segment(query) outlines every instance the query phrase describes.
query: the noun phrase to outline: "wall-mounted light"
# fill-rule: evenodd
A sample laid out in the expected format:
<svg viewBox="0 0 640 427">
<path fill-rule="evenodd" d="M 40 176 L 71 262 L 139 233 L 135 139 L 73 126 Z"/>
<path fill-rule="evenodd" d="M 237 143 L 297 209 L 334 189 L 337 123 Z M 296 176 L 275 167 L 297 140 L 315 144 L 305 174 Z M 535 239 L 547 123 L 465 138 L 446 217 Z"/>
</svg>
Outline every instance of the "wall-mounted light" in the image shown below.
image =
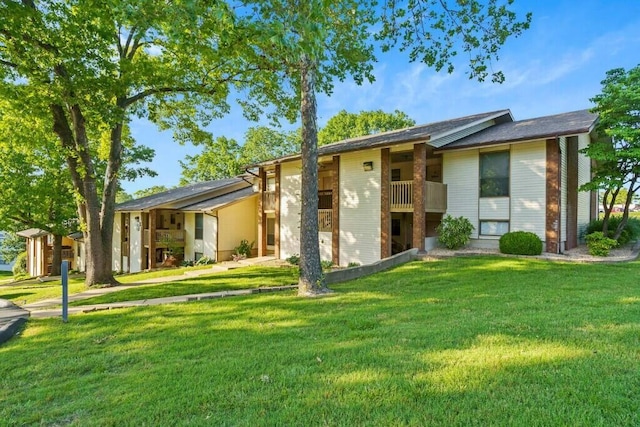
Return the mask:
<svg viewBox="0 0 640 427">
<path fill-rule="evenodd" d="M 373 169 L 373 162 L 371 161 L 366 161 L 368 162 L 363 162 L 363 170 L 366 171 L 372 171 Z"/>
<path fill-rule="evenodd" d="M 141 230 L 141 223 L 139 215 L 134 218 L 134 226 L 137 232 Z"/>
</svg>

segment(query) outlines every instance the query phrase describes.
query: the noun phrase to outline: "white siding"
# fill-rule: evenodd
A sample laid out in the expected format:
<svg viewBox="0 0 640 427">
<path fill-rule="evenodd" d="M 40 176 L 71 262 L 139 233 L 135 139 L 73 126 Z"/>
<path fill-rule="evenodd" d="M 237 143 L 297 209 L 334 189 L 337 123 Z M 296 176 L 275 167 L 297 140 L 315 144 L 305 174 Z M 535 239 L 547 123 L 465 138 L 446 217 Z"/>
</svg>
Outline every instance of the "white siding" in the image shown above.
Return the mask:
<svg viewBox="0 0 640 427">
<path fill-rule="evenodd" d="M 561 234 L 560 238 L 561 244 L 561 250 L 564 251 L 564 246 L 566 242 L 567 220 L 566 222 L 567 214 L 567 144 L 566 137 L 561 137 L 559 140 L 560 153 L 561 189 L 560 211 L 561 217 Z"/>
<path fill-rule="evenodd" d="M 455 217 L 464 216 L 474 225 L 475 229 L 471 237 L 475 239 L 478 237 L 479 224 L 478 220 L 479 172 L 479 162 L 478 151 L 475 150 L 443 153 L 443 183 L 448 185 L 447 191 L 448 203 L 447 213 Z"/>
<path fill-rule="evenodd" d="M 122 213 L 117 212 L 114 216 L 114 224 L 112 236 L 112 270 L 117 272 L 123 271 L 124 268 L 122 264 L 121 237 L 122 232 L 121 227 L 121 219 Z"/>
<path fill-rule="evenodd" d="M 223 260 L 230 259 L 234 249 L 240 244 L 241 240 L 247 240 L 250 245 L 253 241 L 255 247 L 257 240 L 257 197 L 250 197 L 240 202 L 230 205 L 219 210 L 217 214 L 218 218 L 218 246 L 217 248 L 219 260 Z"/>
<path fill-rule="evenodd" d="M 332 232 L 319 232 L 319 240 L 320 256 L 321 260 L 326 261 L 332 261 Z"/>
<path fill-rule="evenodd" d="M 130 217 L 131 219 L 129 245 L 130 243 L 130 272 L 138 272 L 147 267 L 142 265 L 143 264 L 142 257 L 144 253 L 142 239 L 142 231 L 136 229 L 136 223 L 135 218 L 137 217 L 142 218 L 142 212 L 131 212 Z"/>
<path fill-rule="evenodd" d="M 578 223 L 578 236 L 580 241 L 584 241 L 584 233 L 591 218 L 591 193 L 587 191 L 578 191 L 578 213 L 577 217 Z M 579 187 L 590 181 L 591 175 L 591 161 L 589 157 L 584 154 L 579 152 L 578 157 L 578 185 Z M 590 136 L 587 134 L 582 134 L 578 136 L 578 149 L 581 150 L 587 147 L 590 142 Z"/>
<path fill-rule="evenodd" d="M 509 220 L 510 214 L 510 208 L 509 197 L 487 197 L 479 199 L 479 220 Z"/>
<path fill-rule="evenodd" d="M 301 167 L 299 162 L 283 163 L 281 169 L 280 204 L 281 213 L 280 222 L 280 258 L 284 259 L 292 255 L 300 253 L 300 216 L 301 200 L 300 196 L 301 192 Z"/>
<path fill-rule="evenodd" d="M 513 145 L 511 151 L 511 231 L 527 231 L 535 233 L 543 240 L 545 239 L 546 186 L 546 141 L 537 141 L 530 143 Z"/>
<path fill-rule="evenodd" d="M 184 229 L 185 239 L 184 258 L 185 260 L 194 261 L 195 259 L 195 252 L 203 252 L 203 247 L 202 240 L 199 240 L 199 251 L 195 247 L 195 213 L 191 212 L 187 212 L 184 216 Z"/>
<path fill-rule="evenodd" d="M 356 262 L 363 265 L 372 263 L 380 260 L 380 255 L 381 181 L 381 158 L 379 150 L 366 151 L 342 154 L 340 160 L 340 265 L 346 265 L 351 262 Z M 364 172 L 362 164 L 366 161 L 373 161 L 373 170 Z"/>
</svg>

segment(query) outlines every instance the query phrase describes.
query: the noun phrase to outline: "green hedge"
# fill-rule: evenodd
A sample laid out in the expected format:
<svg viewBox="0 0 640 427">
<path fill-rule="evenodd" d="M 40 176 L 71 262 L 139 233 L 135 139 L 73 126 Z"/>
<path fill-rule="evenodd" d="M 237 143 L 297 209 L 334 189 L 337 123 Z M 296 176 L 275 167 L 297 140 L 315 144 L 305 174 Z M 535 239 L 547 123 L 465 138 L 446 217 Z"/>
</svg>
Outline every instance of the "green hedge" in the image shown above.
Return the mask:
<svg viewBox="0 0 640 427">
<path fill-rule="evenodd" d="M 499 246 L 500 252 L 505 254 L 528 255 L 541 255 L 543 245 L 541 239 L 535 234 L 531 232 L 521 231 L 514 231 L 502 235 L 499 242 Z"/>
<path fill-rule="evenodd" d="M 620 236 L 617 240 L 617 245 L 622 246 L 640 237 L 640 221 L 636 218 L 629 218 L 627 223 Z M 614 233 L 622 219 L 622 215 L 614 215 L 609 218 L 607 237 L 612 238 Z M 601 219 L 597 219 L 590 222 L 587 227 L 585 235 L 589 235 L 595 232 L 602 232 L 603 221 Z"/>
</svg>

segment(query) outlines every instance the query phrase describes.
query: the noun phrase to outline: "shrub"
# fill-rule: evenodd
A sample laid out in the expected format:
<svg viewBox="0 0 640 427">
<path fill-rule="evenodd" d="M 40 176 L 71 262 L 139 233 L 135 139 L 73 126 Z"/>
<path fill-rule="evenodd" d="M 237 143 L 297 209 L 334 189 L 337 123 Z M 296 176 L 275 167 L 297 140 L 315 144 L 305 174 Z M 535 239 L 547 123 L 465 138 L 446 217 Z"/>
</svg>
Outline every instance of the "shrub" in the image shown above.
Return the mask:
<svg viewBox="0 0 640 427">
<path fill-rule="evenodd" d="M 245 239 L 243 239 L 238 246 L 234 248 L 234 253 L 232 256 L 233 260 L 235 261 L 243 259 L 250 257 L 255 241 L 250 243 Z"/>
<path fill-rule="evenodd" d="M 15 277 L 27 275 L 27 251 L 20 253 L 16 258 L 15 263 L 12 269 L 13 274 Z"/>
<path fill-rule="evenodd" d="M 287 262 L 292 265 L 299 265 L 300 259 L 299 255 L 298 254 L 294 254 L 287 258 L 286 259 Z"/>
<path fill-rule="evenodd" d="M 629 218 L 627 223 L 621 234 L 617 240 L 617 246 L 622 246 L 640 237 L 640 220 L 636 218 Z M 612 238 L 615 232 L 622 219 L 622 215 L 614 215 L 609 218 L 607 237 Z M 603 219 L 598 219 L 590 222 L 587 227 L 585 234 L 589 235 L 595 232 L 602 232 L 603 226 Z"/>
<path fill-rule="evenodd" d="M 448 215 L 443 218 L 437 229 L 439 235 L 438 240 L 449 249 L 458 249 L 469 243 L 471 234 L 475 228 L 468 219 L 461 216 L 456 218 Z"/>
<path fill-rule="evenodd" d="M 541 255 L 543 245 L 541 240 L 535 233 L 523 231 L 513 231 L 500 236 L 499 245 L 500 252 L 505 254 L 526 255 Z"/>
<path fill-rule="evenodd" d="M 321 263 L 322 270 L 330 270 L 333 266 L 333 262 L 329 260 L 322 260 Z"/>
<path fill-rule="evenodd" d="M 202 256 L 193 264 L 197 266 L 213 264 L 215 261 L 211 258 L 207 256 Z"/>
<path fill-rule="evenodd" d="M 597 231 L 587 235 L 586 238 L 587 246 L 591 255 L 604 257 L 608 256 L 611 248 L 616 247 L 617 243 L 616 240 L 606 237 L 601 231 Z"/>
<path fill-rule="evenodd" d="M 356 262 L 352 262 L 354 261 L 348 263 L 347 267 L 356 267 L 360 266 L 360 263 Z"/>
<path fill-rule="evenodd" d="M 190 267 L 194 266 L 194 261 L 192 260 L 183 260 L 181 263 L 181 267 Z"/>
</svg>

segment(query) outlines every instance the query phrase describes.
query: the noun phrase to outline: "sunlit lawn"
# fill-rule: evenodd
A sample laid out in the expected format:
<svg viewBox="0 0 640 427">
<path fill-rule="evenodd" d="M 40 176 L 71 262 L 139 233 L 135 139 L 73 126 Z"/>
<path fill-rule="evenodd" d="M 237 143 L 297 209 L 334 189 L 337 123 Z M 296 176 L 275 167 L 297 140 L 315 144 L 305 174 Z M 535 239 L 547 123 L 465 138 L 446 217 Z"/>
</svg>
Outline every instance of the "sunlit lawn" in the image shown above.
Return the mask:
<svg viewBox="0 0 640 427">
<path fill-rule="evenodd" d="M 13 275 L 11 271 L 0 271 L 0 284 L 6 283 L 12 281 L 13 277 Z"/>
<path fill-rule="evenodd" d="M 65 325 L 58 319 L 30 320 L 23 334 L 0 346 L 0 420 L 9 425 L 374 425 L 640 426 L 640 305 L 639 264 L 571 265 L 524 259 L 488 258 L 460 258 L 427 263 L 413 263 L 364 279 L 334 286 L 335 294 L 325 298 L 301 299 L 291 292 L 75 315 Z"/>
</svg>

